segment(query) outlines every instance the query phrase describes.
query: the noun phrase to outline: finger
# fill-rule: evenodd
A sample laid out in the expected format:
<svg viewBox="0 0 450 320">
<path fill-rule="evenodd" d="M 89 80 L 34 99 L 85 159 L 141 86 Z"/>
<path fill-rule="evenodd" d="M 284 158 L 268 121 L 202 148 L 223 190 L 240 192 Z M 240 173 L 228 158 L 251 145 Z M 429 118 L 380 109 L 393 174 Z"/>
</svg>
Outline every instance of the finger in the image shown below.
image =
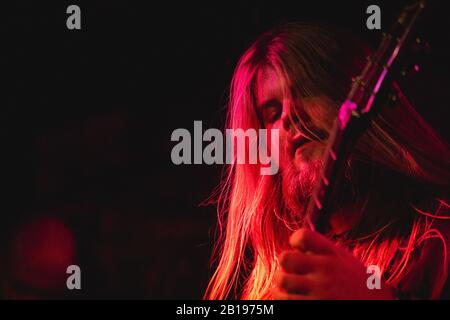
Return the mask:
<svg viewBox="0 0 450 320">
<path fill-rule="evenodd" d="M 275 287 L 271 290 L 272 297 L 276 300 L 311 300 L 315 299 L 311 296 L 304 295 L 298 294 L 291 294 L 281 290 L 279 288 Z"/>
<path fill-rule="evenodd" d="M 314 283 L 311 279 L 306 276 L 290 274 L 283 272 L 278 272 L 275 277 L 275 283 L 277 287 L 283 291 L 285 291 L 290 294 L 310 295 L 314 287 Z"/>
<path fill-rule="evenodd" d="M 323 263 L 323 257 L 317 255 L 311 254 L 307 254 L 301 251 L 297 250 L 289 250 L 283 252 L 280 256 L 279 261 L 282 268 L 286 273 L 299 274 L 307 274 L 312 272 L 318 269 Z"/>
<path fill-rule="evenodd" d="M 334 253 L 335 249 L 335 245 L 329 240 L 320 234 L 314 231 L 302 228 L 294 232 L 290 237 L 289 242 L 292 247 L 300 250 L 304 252 L 312 252 L 318 254 L 330 254 Z"/>
</svg>

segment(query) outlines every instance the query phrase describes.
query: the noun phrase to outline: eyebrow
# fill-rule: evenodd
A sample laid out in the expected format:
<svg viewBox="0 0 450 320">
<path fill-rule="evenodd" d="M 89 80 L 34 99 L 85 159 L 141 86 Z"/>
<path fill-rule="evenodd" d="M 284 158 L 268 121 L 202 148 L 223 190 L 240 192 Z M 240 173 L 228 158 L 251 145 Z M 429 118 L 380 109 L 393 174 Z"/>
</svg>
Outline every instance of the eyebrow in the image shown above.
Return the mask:
<svg viewBox="0 0 450 320">
<path fill-rule="evenodd" d="M 268 107 L 272 104 L 279 103 L 278 99 L 276 98 L 272 98 L 260 104 L 256 104 L 257 109 L 264 109 Z M 289 92 L 295 92 L 295 85 L 290 85 L 289 88 Z M 256 97 L 254 97 L 255 102 L 256 101 Z"/>
</svg>

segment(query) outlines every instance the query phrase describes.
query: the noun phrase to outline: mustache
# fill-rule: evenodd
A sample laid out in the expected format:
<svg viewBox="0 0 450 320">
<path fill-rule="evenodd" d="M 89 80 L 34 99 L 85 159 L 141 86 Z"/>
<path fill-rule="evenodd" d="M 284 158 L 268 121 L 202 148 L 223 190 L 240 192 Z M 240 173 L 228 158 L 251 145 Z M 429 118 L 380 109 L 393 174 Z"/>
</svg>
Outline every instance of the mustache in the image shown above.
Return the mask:
<svg viewBox="0 0 450 320">
<path fill-rule="evenodd" d="M 294 109 L 289 112 L 288 117 L 292 131 L 293 136 L 301 135 L 305 138 L 311 141 L 322 141 L 327 139 L 329 135 L 329 131 L 319 127 L 313 120 L 313 116 L 304 109 L 300 108 L 301 109 Z"/>
<path fill-rule="evenodd" d="M 300 129 L 293 135 L 288 135 L 287 138 L 286 150 L 288 155 L 292 158 L 294 155 L 297 149 L 301 147 L 305 144 L 311 142 L 324 142 L 329 136 L 327 132 L 323 130 L 316 128 L 307 130 Z"/>
<path fill-rule="evenodd" d="M 329 136 L 329 134 L 326 130 L 318 128 L 318 127 L 311 124 L 304 123 L 303 121 L 299 121 L 295 127 L 296 134 L 294 135 L 301 135 L 304 139 L 308 139 L 310 141 L 322 141 L 326 140 Z"/>
</svg>

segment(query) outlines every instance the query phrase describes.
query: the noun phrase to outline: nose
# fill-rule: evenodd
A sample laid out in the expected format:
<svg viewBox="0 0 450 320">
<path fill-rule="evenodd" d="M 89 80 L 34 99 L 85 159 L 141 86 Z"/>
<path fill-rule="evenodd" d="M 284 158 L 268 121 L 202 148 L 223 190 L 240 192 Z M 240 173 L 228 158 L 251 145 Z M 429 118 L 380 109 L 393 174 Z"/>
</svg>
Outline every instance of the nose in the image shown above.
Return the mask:
<svg viewBox="0 0 450 320">
<path fill-rule="evenodd" d="M 293 136 L 294 135 L 299 132 L 298 131 L 300 120 L 300 116 L 299 111 L 298 111 L 291 107 L 292 108 L 286 108 L 286 112 L 283 112 L 282 117 L 281 117 L 283 129 L 289 134 Z M 307 115 L 302 119 L 306 119 Z"/>
<path fill-rule="evenodd" d="M 320 129 L 314 125 L 311 118 L 304 110 L 300 109 L 289 108 L 282 114 L 281 119 L 283 128 L 286 132 L 287 136 L 291 138 L 298 136 L 300 134 L 308 137 L 312 140 L 323 140 L 327 138 L 328 134 L 326 131 Z"/>
</svg>

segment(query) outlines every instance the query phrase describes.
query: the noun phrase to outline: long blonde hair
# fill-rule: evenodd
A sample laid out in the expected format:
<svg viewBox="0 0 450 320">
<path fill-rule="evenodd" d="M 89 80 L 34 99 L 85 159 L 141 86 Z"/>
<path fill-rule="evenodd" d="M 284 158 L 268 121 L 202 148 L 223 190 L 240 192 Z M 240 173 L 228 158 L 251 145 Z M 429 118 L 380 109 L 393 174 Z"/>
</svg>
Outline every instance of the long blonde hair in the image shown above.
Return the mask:
<svg viewBox="0 0 450 320">
<path fill-rule="evenodd" d="M 441 241 L 431 248 L 439 247 L 439 254 L 433 254 L 437 268 L 429 280 L 431 290 L 425 294 L 430 297 L 438 297 L 447 277 L 446 240 L 434 221 L 447 218 L 444 213 L 449 207 L 443 199 L 435 199 L 434 194 L 426 195 L 432 185 L 437 190 L 448 190 L 450 178 L 449 169 L 449 147 L 414 110 L 405 97 L 400 97 L 395 107 L 389 108 L 375 119 L 372 126 L 359 142 L 354 155 L 354 163 L 369 163 L 371 172 L 389 170 L 398 174 L 399 185 L 407 190 L 400 195 L 391 195 L 393 208 L 403 211 L 397 214 L 390 209 L 383 220 L 368 209 L 358 227 L 335 241 L 340 242 L 349 248 L 366 265 L 375 264 L 380 267 L 387 282 L 393 286 L 412 291 L 420 289 L 410 287 L 416 276 L 424 277 L 424 254 L 417 256 L 417 249 L 427 247 L 425 239 L 437 238 Z M 284 207 L 279 176 L 261 176 L 257 165 L 234 165 L 227 167 L 220 185 L 215 194 L 217 198 L 218 226 L 217 244 L 212 262 L 216 268 L 205 293 L 205 299 L 241 298 L 246 299 L 269 299 L 272 280 L 278 264 L 277 257 L 284 248 L 291 232 L 302 225 L 301 217 L 295 216 Z M 262 35 L 243 55 L 238 63 L 231 84 L 227 128 L 258 128 L 262 126 L 255 111 L 253 91 L 257 72 L 268 65 L 282 75 L 285 82 L 284 86 L 303 98 L 322 96 L 331 113 L 336 112 L 350 86 L 350 78 L 360 72 L 366 53 L 364 47 L 350 41 L 348 36 L 325 27 L 297 23 L 283 26 Z M 423 198 L 431 197 L 435 202 L 412 204 L 410 200 L 418 191 Z M 367 194 L 372 202 L 377 200 L 376 190 Z"/>
</svg>

